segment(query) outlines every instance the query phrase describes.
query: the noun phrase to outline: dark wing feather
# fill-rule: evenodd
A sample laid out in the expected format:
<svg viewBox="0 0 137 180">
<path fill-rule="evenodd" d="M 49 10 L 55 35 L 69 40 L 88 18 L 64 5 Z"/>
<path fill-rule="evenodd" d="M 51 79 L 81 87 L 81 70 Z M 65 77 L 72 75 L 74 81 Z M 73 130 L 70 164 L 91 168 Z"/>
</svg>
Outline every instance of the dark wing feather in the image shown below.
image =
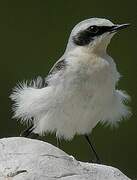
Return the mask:
<svg viewBox="0 0 137 180">
<path fill-rule="evenodd" d="M 57 61 L 50 71 L 48 75 L 54 74 L 55 73 L 59 71 L 64 69 L 66 65 L 66 63 L 65 59 L 63 59 L 58 61 Z"/>
<path fill-rule="evenodd" d="M 63 70 L 66 66 L 66 62 L 65 59 L 60 59 L 62 60 L 57 61 L 49 72 L 46 78 L 43 78 L 39 76 L 37 79 L 33 80 L 30 82 L 30 86 L 32 86 L 39 89 L 42 88 L 47 87 L 49 83 L 48 82 L 49 79 L 51 75 L 55 74 L 59 71 Z"/>
</svg>

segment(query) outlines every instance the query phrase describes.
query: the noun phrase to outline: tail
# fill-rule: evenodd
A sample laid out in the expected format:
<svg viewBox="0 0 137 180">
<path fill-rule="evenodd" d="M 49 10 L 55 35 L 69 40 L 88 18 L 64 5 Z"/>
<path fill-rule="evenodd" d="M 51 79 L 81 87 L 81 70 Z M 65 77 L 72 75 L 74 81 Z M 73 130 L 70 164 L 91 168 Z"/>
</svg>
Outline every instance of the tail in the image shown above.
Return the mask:
<svg viewBox="0 0 137 180">
<path fill-rule="evenodd" d="M 32 81 L 28 84 L 28 82 L 24 82 L 19 84 L 13 89 L 13 93 L 10 96 L 11 100 L 14 101 L 13 107 L 14 115 L 13 117 L 21 120 L 21 122 L 23 122 L 27 123 L 33 120 L 31 119 L 35 117 L 40 113 L 44 99 L 43 98 L 45 95 L 47 87 L 44 87 L 47 85 L 44 80 L 44 85 L 42 78 L 38 77 L 37 79 Z"/>
</svg>

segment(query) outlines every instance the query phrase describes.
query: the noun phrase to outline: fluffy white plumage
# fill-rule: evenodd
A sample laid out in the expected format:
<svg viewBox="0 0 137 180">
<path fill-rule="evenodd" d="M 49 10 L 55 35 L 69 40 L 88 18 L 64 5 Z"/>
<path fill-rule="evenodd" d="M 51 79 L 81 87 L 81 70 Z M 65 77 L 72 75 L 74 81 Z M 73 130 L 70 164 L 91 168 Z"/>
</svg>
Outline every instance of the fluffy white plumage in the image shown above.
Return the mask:
<svg viewBox="0 0 137 180">
<path fill-rule="evenodd" d="M 115 25 L 107 19 L 93 18 L 81 22 L 75 26 L 71 33 L 66 50 L 64 54 L 57 63 L 64 59 L 65 66 L 59 70 L 50 74 L 46 80 L 48 82 L 48 86 L 42 88 L 42 81 L 40 77 L 30 85 L 25 83 L 15 88 L 11 96 L 11 100 L 15 101 L 14 108 L 14 117 L 19 118 L 24 122 L 32 121 L 34 125 L 34 133 L 42 134 L 48 132 L 55 132 L 58 138 L 72 139 L 75 134 L 89 134 L 98 122 L 107 122 L 110 124 L 115 124 L 123 118 L 126 118 L 130 113 L 130 109 L 123 103 L 130 98 L 126 93 L 116 89 L 116 85 L 120 77 L 119 73 L 117 71 L 116 66 L 112 58 L 106 53 L 106 49 L 114 33 L 106 33 L 96 38 L 91 44 L 84 46 L 78 46 L 74 44 L 73 37 L 80 31 L 86 29 L 89 25 L 108 26 Z"/>
</svg>

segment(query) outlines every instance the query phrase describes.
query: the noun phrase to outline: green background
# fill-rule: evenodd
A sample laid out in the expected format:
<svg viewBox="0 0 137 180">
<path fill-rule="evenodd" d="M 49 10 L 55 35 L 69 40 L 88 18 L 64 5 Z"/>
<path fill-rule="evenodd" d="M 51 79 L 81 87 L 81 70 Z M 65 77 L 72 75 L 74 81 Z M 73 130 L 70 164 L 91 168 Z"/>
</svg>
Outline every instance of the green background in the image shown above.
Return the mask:
<svg viewBox="0 0 137 180">
<path fill-rule="evenodd" d="M 122 31 L 114 37 L 109 48 L 109 53 L 116 61 L 118 69 L 123 76 L 119 84 L 120 88 L 126 90 L 132 97 L 131 105 L 133 114 L 130 120 L 122 122 L 118 128 L 112 130 L 106 127 L 99 125 L 93 130 L 92 137 L 97 150 L 104 164 L 114 166 L 118 168 L 127 175 L 133 179 L 137 179 L 137 119 L 136 115 L 137 103 L 137 60 L 136 56 L 137 50 L 136 46 L 137 40 L 137 0 L 124 0 L 114 1 L 106 0 L 100 1 L 86 0 L 82 1 L 78 0 L 61 1 L 43 0 L 25 0 L 21 1 L 17 0 L 4 0 L 0 2 L 0 85 L 1 83 L 0 90 L 0 137 L 18 136 L 20 131 L 26 127 L 21 126 L 20 123 L 12 119 L 11 104 L 9 97 L 12 89 L 18 81 L 20 81 L 33 78 L 39 75 L 45 77 L 53 64 L 62 54 L 65 48 L 69 34 L 73 26 L 80 21 L 92 17 L 105 17 L 111 20 L 115 23 L 132 23 L 131 27 Z M 80 136 L 74 138 L 73 142 L 62 142 L 62 149 L 70 154 L 74 155 L 78 159 L 84 161 L 91 159 L 91 153 L 88 144 L 84 141 L 84 137 Z M 53 144 L 57 144 L 53 135 L 43 138 Z"/>
</svg>

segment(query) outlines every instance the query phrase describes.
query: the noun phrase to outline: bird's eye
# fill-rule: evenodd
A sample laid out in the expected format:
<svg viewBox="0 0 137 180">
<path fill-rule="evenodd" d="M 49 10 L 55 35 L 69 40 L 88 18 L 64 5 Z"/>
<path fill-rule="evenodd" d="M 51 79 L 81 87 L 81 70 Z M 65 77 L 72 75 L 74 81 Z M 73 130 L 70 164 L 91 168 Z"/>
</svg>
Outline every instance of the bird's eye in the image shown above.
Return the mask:
<svg viewBox="0 0 137 180">
<path fill-rule="evenodd" d="M 95 32 L 96 34 L 99 30 L 98 26 L 91 26 L 88 28 L 88 32 L 89 30 L 90 32 L 95 34 Z"/>
</svg>

